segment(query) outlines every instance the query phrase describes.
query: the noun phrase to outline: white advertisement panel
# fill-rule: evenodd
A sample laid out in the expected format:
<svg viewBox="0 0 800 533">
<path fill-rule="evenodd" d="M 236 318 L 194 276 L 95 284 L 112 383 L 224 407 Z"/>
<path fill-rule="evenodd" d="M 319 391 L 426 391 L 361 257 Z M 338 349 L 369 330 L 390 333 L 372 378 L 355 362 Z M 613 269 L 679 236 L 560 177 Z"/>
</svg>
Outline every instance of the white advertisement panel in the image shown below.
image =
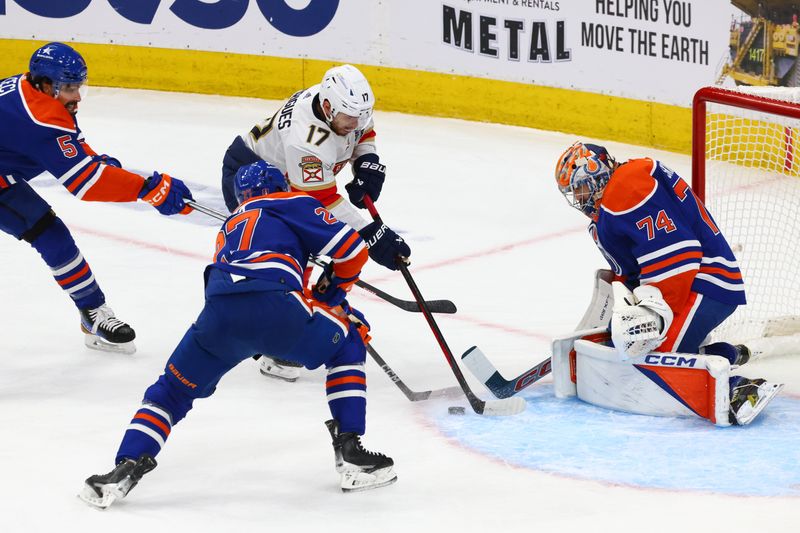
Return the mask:
<svg viewBox="0 0 800 533">
<path fill-rule="evenodd" d="M 729 53 L 730 0 L 415 0 L 416 10 L 409 9 L 400 2 L 391 2 L 389 18 L 395 27 L 413 28 L 413 36 L 387 32 L 386 62 L 413 68 L 580 90 L 644 100 L 688 106 L 697 88 L 713 83 Z"/>
<path fill-rule="evenodd" d="M 462 75 L 572 89 L 687 106 L 697 88 L 714 82 L 728 54 L 731 0 L 227 0 L 0 0 L 0 35 L 7 38 L 36 39 L 119 44 L 332 60 Z"/>
</svg>

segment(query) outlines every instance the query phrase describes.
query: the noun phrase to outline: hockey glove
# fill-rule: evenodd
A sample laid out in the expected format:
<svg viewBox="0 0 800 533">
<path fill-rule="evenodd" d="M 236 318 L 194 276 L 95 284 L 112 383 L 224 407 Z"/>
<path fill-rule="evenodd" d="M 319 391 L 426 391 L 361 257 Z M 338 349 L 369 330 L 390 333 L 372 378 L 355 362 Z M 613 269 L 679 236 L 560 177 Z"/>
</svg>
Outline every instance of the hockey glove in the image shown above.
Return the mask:
<svg viewBox="0 0 800 533">
<path fill-rule="evenodd" d="M 152 205 L 163 215 L 184 214 L 188 214 L 193 209 L 185 204 L 184 199 L 193 199 L 190 191 L 186 185 L 180 180 L 172 177 L 167 174 L 160 174 L 155 171 L 153 175 L 146 180 L 138 196 L 143 200 Z"/>
<path fill-rule="evenodd" d="M 656 287 L 651 285 L 643 285 L 638 287 L 631 293 L 619 282 L 613 282 L 615 300 L 611 324 L 612 341 L 617 350 L 627 357 L 638 357 L 651 352 L 660 346 L 664 341 L 673 320 L 673 311 L 664 300 L 660 290 Z"/>
<path fill-rule="evenodd" d="M 333 273 L 333 263 L 329 263 L 325 268 L 312 289 L 312 295 L 314 299 L 330 307 L 335 307 L 344 303 L 347 295 L 347 291 L 357 277 L 349 278 L 340 278 Z"/>
<path fill-rule="evenodd" d="M 403 239 L 395 232 L 382 223 L 375 221 L 360 229 L 359 233 L 367 245 L 369 256 L 377 263 L 391 270 L 399 270 L 398 260 L 408 264 L 408 258 L 410 255 L 410 248 Z"/>
<path fill-rule="evenodd" d="M 117 159 L 106 154 L 99 154 L 101 155 L 96 155 L 92 157 L 92 161 L 101 163 L 119 168 L 122 168 L 121 162 Z"/>
<path fill-rule="evenodd" d="M 350 202 L 358 208 L 365 208 L 363 200 L 365 193 L 369 195 L 373 201 L 377 201 L 380 194 L 385 177 L 386 166 L 379 162 L 379 156 L 374 153 L 369 153 L 361 156 L 354 161 L 353 165 L 354 179 L 345 186 L 349 196 Z"/>
<path fill-rule="evenodd" d="M 369 343 L 371 339 L 369 332 L 371 328 L 363 313 L 356 309 L 350 306 L 348 302 L 344 301 L 341 305 L 351 323 L 357 330 L 365 345 Z"/>
</svg>

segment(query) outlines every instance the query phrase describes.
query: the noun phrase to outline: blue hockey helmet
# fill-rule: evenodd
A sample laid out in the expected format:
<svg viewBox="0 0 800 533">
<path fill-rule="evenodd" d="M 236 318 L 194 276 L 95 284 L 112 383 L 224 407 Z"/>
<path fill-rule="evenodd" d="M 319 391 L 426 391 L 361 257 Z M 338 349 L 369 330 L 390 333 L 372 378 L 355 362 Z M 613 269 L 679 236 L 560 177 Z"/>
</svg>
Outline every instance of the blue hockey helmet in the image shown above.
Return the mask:
<svg viewBox="0 0 800 533">
<path fill-rule="evenodd" d="M 237 200 L 241 203 L 253 197 L 260 196 L 277 192 L 284 192 L 288 191 L 288 184 L 284 175 L 278 168 L 262 160 L 239 168 L 234 179 L 234 189 Z"/>
<path fill-rule="evenodd" d="M 72 85 L 78 88 L 84 85 L 87 81 L 88 73 L 86 62 L 78 52 L 68 45 L 57 42 L 51 42 L 36 50 L 30 59 L 29 70 L 35 86 L 44 81 L 50 81 L 57 95 L 63 86 Z"/>
<path fill-rule="evenodd" d="M 604 147 L 592 144 L 576 142 L 559 157 L 556 167 L 555 176 L 560 192 L 564 195 L 570 205 L 581 211 L 589 217 L 594 217 L 598 209 L 597 205 L 611 176 L 617 165 L 615 160 Z"/>
</svg>

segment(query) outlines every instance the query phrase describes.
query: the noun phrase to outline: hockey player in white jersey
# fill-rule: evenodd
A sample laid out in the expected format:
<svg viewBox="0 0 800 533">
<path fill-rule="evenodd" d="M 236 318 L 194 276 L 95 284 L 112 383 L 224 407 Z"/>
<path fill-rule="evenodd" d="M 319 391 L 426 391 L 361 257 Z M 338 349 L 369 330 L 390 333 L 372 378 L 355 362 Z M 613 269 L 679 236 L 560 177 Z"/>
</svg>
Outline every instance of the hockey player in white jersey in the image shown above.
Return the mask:
<svg viewBox="0 0 800 533">
<path fill-rule="evenodd" d="M 227 207 L 232 211 L 237 207 L 233 184 L 237 169 L 262 159 L 284 171 L 292 191 L 302 191 L 316 198 L 339 220 L 356 229 L 369 247 L 369 257 L 389 269 L 396 270 L 398 260 L 407 262 L 411 249 L 400 236 L 386 225 L 372 221 L 358 211 L 364 208 L 364 195 L 377 202 L 387 172 L 376 150 L 373 120 L 374 94 L 362 72 L 351 65 L 341 65 L 327 70 L 320 84 L 296 92 L 271 116 L 236 138 L 225 153 L 222 171 L 222 189 Z M 260 366 L 262 374 L 294 382 L 300 374 L 292 362 L 261 355 Z M 352 170 L 352 180 L 345 185 L 349 201 L 339 194 L 336 178 L 349 162 Z"/>
</svg>

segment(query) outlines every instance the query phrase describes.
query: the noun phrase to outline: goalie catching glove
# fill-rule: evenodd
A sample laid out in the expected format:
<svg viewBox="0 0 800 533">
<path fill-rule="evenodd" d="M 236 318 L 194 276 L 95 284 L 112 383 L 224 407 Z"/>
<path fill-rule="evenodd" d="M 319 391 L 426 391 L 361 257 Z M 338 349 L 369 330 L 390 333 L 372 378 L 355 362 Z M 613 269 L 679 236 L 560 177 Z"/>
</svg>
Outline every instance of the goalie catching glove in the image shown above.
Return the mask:
<svg viewBox="0 0 800 533">
<path fill-rule="evenodd" d="M 615 281 L 613 285 L 614 295 L 614 306 L 611 324 L 611 335 L 614 346 L 622 354 L 630 358 L 637 357 L 651 352 L 660 346 L 666 338 L 666 334 L 673 322 L 673 311 L 665 301 L 660 290 L 656 287 L 651 285 L 643 285 L 635 288 L 632 294 L 621 282 Z"/>
</svg>

